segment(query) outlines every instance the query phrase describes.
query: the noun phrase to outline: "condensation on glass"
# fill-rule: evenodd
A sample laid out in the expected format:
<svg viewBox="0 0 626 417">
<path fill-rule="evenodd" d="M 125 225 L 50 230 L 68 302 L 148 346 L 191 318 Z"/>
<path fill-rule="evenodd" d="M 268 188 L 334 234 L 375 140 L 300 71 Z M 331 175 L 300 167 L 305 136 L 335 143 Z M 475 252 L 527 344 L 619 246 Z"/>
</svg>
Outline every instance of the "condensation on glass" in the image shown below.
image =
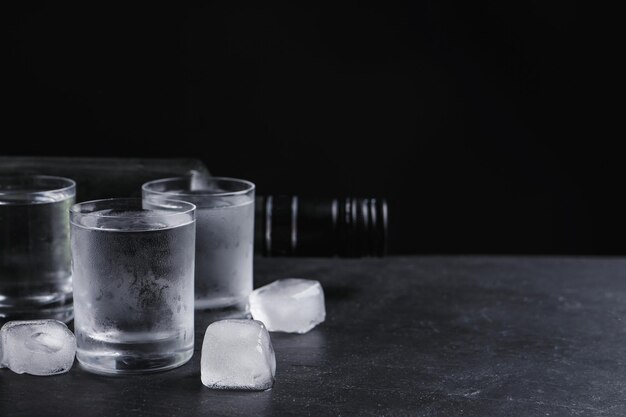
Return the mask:
<svg viewBox="0 0 626 417">
<path fill-rule="evenodd" d="M 72 233 L 71 238 L 73 262 L 75 317 L 74 325 L 77 342 L 77 358 L 87 370 L 98 373 L 143 373 L 174 368 L 188 361 L 193 354 L 194 332 L 194 305 L 193 292 L 195 245 L 195 205 L 180 201 L 162 201 L 158 204 L 142 203 L 142 199 L 110 199 L 75 204 L 70 211 Z"/>
<path fill-rule="evenodd" d="M 247 298 L 253 287 L 254 217 L 255 185 L 251 182 L 239 179 L 220 177 L 191 176 L 157 180 L 146 183 L 142 187 L 144 201 L 175 198 L 195 204 L 197 209 L 196 265 L 195 278 L 195 309 L 211 310 L 220 317 L 243 317 L 248 315 L 246 310 Z"/>
</svg>

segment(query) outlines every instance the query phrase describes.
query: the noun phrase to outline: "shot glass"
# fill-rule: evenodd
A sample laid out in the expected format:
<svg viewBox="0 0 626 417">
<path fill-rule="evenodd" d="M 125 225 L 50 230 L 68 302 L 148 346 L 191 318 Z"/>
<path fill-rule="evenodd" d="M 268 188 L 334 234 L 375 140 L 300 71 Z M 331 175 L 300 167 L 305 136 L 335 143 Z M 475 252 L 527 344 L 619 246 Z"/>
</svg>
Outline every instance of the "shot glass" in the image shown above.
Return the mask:
<svg viewBox="0 0 626 417">
<path fill-rule="evenodd" d="M 50 318 L 68 322 L 72 317 L 72 285 L 69 220 L 69 209 L 75 200 L 75 181 L 60 177 L 37 175 L 12 175 L 0 177 L 0 322 L 18 319 Z"/>
<path fill-rule="evenodd" d="M 142 199 L 110 199 L 86 202 L 74 205 L 70 211 L 74 287 L 75 333 L 77 341 L 77 359 L 87 371 L 104 374 L 123 374 L 144 373 L 174 368 L 187 362 L 193 354 L 194 326 L 193 290 L 195 247 L 195 205 L 180 201 L 161 201 L 157 204 L 142 203 Z"/>
<path fill-rule="evenodd" d="M 215 318 L 244 317 L 248 315 L 246 310 L 247 298 L 253 287 L 254 202 L 255 196 L 255 185 L 251 182 L 239 179 L 219 177 L 178 177 L 152 181 L 144 184 L 142 188 L 144 201 L 156 201 L 175 198 L 195 204 L 197 209 L 196 263 L 195 278 L 195 308 L 199 310 L 211 310 Z"/>
</svg>

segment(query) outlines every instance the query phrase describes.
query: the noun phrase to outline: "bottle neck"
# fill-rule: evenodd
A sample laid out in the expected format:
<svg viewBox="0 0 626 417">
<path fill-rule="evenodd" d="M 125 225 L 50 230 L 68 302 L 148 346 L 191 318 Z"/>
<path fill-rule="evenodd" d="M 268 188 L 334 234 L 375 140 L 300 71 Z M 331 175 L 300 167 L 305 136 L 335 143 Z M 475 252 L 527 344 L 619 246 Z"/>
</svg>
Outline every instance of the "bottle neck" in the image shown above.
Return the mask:
<svg viewBox="0 0 626 417">
<path fill-rule="evenodd" d="M 387 249 L 388 212 L 386 199 L 366 198 L 317 198 L 281 195 L 269 195 L 256 197 L 256 222 L 255 245 L 257 253 L 267 256 L 337 256 L 344 257 L 385 256 Z"/>
</svg>

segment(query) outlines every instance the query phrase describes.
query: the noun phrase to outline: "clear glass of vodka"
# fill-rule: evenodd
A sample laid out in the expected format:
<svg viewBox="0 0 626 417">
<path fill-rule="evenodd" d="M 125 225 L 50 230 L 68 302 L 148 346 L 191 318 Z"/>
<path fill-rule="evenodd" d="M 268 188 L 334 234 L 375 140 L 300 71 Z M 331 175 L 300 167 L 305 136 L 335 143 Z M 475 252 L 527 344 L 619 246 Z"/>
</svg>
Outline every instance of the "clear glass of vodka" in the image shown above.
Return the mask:
<svg viewBox="0 0 626 417">
<path fill-rule="evenodd" d="M 142 188 L 144 201 L 158 201 L 162 199 L 177 199 L 195 204 L 197 221 L 195 287 L 195 308 L 199 310 L 208 310 L 216 318 L 242 318 L 247 316 L 247 299 L 253 288 L 254 216 L 255 184 L 245 180 L 221 177 L 202 177 L 190 176 L 162 179 L 145 183 Z"/>
<path fill-rule="evenodd" d="M 72 319 L 72 284 L 70 242 L 69 210 L 75 199 L 75 181 L 66 178 L 40 175 L 1 175 L 0 180 L 0 323 L 8 320 L 46 318 L 55 319 L 67 322 Z"/>
<path fill-rule="evenodd" d="M 164 200 L 156 204 L 142 203 L 142 199 L 110 199 L 86 202 L 74 205 L 70 211 L 74 287 L 75 333 L 77 340 L 77 358 L 83 367 L 92 372 L 106 374 L 123 374 L 144 373 L 175 368 L 187 362 L 193 354 L 194 336 L 194 274 L 195 242 L 195 205 L 186 202 Z"/>
</svg>

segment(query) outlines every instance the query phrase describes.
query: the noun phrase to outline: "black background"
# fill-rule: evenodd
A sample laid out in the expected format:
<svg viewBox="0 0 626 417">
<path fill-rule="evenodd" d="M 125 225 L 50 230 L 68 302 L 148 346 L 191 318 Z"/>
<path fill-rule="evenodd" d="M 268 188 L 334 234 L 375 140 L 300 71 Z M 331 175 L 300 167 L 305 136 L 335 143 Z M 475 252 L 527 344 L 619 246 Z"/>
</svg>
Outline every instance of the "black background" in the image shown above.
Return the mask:
<svg viewBox="0 0 626 417">
<path fill-rule="evenodd" d="M 609 25 L 592 25 L 592 13 L 579 4 L 562 1 L 420 2 L 404 7 L 345 3 L 327 8 L 319 6 L 244 6 L 236 2 L 211 2 L 199 9 L 179 5 L 134 7 L 51 5 L 47 7 L 4 10 L 4 102 L 2 154 L 164 157 L 200 157 L 214 174 L 242 177 L 256 181 L 260 193 L 290 193 L 325 196 L 387 196 L 391 206 L 391 241 L 393 253 L 624 253 L 623 158 L 617 143 L 624 131 L 611 129 L 620 109 L 606 104 L 618 96 L 611 75 L 619 49 L 606 52 Z"/>
</svg>

